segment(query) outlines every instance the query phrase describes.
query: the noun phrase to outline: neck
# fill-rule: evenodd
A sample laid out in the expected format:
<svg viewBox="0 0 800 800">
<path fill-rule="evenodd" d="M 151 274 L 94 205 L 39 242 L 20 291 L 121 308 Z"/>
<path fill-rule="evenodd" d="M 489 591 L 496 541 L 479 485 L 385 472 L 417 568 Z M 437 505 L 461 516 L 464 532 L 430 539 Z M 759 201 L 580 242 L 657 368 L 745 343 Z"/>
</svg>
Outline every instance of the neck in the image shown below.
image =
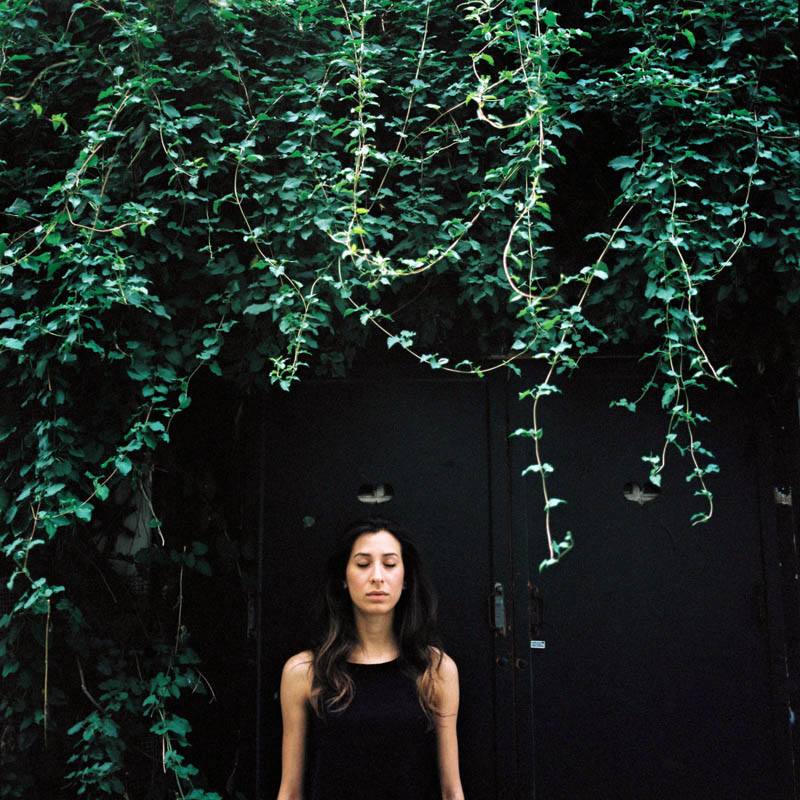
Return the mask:
<svg viewBox="0 0 800 800">
<path fill-rule="evenodd" d="M 399 655 L 399 649 L 392 625 L 393 619 L 393 614 L 383 615 L 365 615 L 360 613 L 356 609 L 355 620 L 358 637 L 358 642 L 350 656 L 351 661 L 365 663 L 375 663 L 392 660 Z"/>
</svg>

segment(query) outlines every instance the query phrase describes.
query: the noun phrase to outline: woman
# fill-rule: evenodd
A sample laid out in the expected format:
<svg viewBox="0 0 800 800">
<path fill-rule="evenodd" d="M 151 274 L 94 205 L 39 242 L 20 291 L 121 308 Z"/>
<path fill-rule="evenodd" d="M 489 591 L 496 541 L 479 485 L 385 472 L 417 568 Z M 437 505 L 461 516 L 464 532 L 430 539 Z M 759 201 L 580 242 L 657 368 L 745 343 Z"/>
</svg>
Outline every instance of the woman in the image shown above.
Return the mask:
<svg viewBox="0 0 800 800">
<path fill-rule="evenodd" d="M 387 520 L 372 518 L 353 524 L 328 564 L 323 592 L 322 639 L 317 647 L 290 657 L 283 669 L 280 694 L 283 721 L 282 774 L 278 800 L 356 800 L 365 796 L 393 800 L 464 800 L 459 771 L 456 726 L 459 697 L 456 663 L 436 646 L 435 608 L 432 594 L 423 575 L 418 552 L 403 530 Z"/>
</svg>

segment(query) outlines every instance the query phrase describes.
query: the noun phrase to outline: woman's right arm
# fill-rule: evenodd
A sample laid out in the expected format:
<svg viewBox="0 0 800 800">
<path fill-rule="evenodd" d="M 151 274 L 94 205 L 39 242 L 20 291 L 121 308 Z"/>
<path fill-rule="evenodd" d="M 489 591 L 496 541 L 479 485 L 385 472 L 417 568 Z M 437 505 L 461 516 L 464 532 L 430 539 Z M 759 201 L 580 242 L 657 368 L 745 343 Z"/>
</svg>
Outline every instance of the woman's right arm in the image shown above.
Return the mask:
<svg viewBox="0 0 800 800">
<path fill-rule="evenodd" d="M 303 779 L 306 739 L 308 704 L 310 696 L 312 679 L 312 655 L 310 651 L 305 651 L 289 658 L 283 669 L 280 687 L 280 699 L 283 725 L 281 782 L 277 800 L 303 800 Z"/>
</svg>

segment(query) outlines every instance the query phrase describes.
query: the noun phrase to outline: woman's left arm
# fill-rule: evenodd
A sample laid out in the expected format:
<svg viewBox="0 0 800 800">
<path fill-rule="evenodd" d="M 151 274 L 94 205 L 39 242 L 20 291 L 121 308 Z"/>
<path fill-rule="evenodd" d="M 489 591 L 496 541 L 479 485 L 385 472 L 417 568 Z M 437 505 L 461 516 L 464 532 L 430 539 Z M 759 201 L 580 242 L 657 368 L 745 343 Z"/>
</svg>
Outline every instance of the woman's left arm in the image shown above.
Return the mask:
<svg viewBox="0 0 800 800">
<path fill-rule="evenodd" d="M 442 796 L 442 800 L 465 800 L 460 777 L 457 734 L 457 718 L 459 702 L 459 690 L 458 671 L 455 663 L 447 654 L 442 654 L 442 659 L 436 671 L 438 710 L 436 722 L 439 768 Z"/>
</svg>

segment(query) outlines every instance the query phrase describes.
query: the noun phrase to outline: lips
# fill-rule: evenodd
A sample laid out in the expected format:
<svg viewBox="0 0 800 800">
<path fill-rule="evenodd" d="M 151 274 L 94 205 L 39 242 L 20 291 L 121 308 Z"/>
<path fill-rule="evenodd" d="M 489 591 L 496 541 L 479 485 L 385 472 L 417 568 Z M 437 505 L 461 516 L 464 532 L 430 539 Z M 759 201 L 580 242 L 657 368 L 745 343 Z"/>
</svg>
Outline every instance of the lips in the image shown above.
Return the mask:
<svg viewBox="0 0 800 800">
<path fill-rule="evenodd" d="M 389 596 L 388 595 L 388 593 L 384 592 L 372 592 L 367 594 L 367 597 L 377 598 L 381 598 Z"/>
</svg>

